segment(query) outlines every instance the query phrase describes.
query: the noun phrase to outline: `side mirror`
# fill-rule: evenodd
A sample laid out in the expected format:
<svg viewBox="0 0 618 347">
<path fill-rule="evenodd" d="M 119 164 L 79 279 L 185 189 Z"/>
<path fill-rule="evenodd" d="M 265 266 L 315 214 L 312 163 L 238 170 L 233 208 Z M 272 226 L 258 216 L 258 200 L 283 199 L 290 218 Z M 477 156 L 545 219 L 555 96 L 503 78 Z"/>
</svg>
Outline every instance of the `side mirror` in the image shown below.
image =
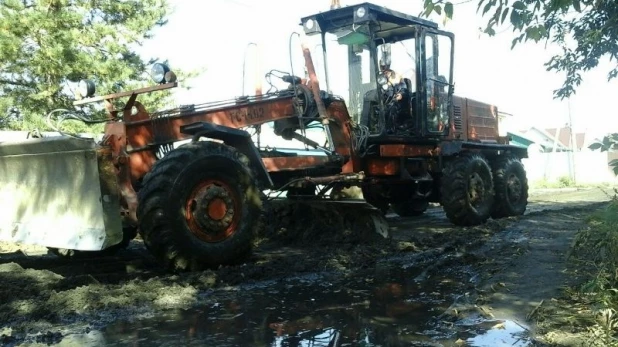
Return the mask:
<svg viewBox="0 0 618 347">
<path fill-rule="evenodd" d="M 391 64 L 391 45 L 390 43 L 386 43 L 381 46 L 382 55 L 381 60 L 381 66 L 386 66 L 384 67 L 389 68 Z"/>
</svg>

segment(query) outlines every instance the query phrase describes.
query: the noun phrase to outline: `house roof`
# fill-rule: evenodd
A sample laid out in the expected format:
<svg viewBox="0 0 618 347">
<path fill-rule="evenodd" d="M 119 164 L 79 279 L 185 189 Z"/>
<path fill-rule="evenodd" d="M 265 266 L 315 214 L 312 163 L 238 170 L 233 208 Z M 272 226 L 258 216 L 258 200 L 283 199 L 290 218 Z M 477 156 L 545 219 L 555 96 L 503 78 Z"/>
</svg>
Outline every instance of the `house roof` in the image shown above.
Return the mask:
<svg viewBox="0 0 618 347">
<path fill-rule="evenodd" d="M 555 128 L 544 129 L 553 139 L 556 135 L 557 130 L 559 130 L 558 142 L 560 142 L 564 147 L 570 148 L 571 129 L 567 127 L 557 129 Z M 575 133 L 575 142 L 577 150 L 581 150 L 584 145 L 585 137 L 585 133 Z"/>
<path fill-rule="evenodd" d="M 554 146 L 554 139 L 556 134 L 557 128 L 542 129 L 535 127 L 530 127 L 529 129 L 523 130 L 522 129 L 521 133 L 526 134 L 531 132 L 535 132 L 543 137 L 543 141 L 538 143 L 544 147 L 549 148 Z M 559 128 L 560 132 L 557 140 L 557 150 L 569 150 L 571 146 L 570 145 L 570 130 L 567 126 L 562 128 Z M 577 150 L 581 150 L 584 146 L 586 134 L 584 133 L 575 133 Z"/>
<path fill-rule="evenodd" d="M 517 131 L 507 131 L 507 136 L 511 137 L 510 138 L 510 144 L 511 144 L 523 147 L 528 147 L 535 142 L 534 140 Z"/>
</svg>

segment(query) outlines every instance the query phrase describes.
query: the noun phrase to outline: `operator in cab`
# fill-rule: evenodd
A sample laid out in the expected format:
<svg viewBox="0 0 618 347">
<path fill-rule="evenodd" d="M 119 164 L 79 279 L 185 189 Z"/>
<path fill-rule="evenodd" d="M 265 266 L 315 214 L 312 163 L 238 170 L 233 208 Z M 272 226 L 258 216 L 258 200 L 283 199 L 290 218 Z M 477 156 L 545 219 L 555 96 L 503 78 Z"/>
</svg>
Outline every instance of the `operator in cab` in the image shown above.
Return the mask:
<svg viewBox="0 0 618 347">
<path fill-rule="evenodd" d="M 405 78 L 390 68 L 390 56 L 383 54 L 380 64 L 381 76 L 378 81 L 382 88 L 383 99 L 386 110 L 385 115 L 386 119 L 387 133 L 399 135 L 404 135 L 413 129 L 412 106 L 412 97 L 411 84 L 410 80 Z"/>
</svg>

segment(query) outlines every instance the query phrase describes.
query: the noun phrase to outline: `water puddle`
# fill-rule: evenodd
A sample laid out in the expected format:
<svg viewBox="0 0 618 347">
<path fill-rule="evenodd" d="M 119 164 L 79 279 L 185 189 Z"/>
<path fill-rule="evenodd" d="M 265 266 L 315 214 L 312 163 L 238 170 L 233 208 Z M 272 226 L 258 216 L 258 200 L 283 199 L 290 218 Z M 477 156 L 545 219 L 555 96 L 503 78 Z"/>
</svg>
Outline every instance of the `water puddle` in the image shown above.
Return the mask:
<svg viewBox="0 0 618 347">
<path fill-rule="evenodd" d="M 498 347 L 502 346 L 519 347 L 531 346 L 531 341 L 529 337 L 529 329 L 525 326 L 511 320 L 507 320 L 493 319 L 489 320 L 481 318 L 471 317 L 457 323 L 459 332 L 458 344 L 473 347 Z"/>
<path fill-rule="evenodd" d="M 529 346 L 531 342 L 528 336 L 528 329 L 512 321 L 506 320 L 502 321 L 486 321 L 492 325 L 490 328 L 475 336 L 470 338 L 466 341 L 469 346 L 480 347 L 496 347 L 503 346 L 522 347 Z"/>
<path fill-rule="evenodd" d="M 448 274 L 419 283 L 414 280 L 420 273 L 412 270 L 397 268 L 367 274 L 350 280 L 313 275 L 309 277 L 278 281 L 229 290 L 212 291 L 201 294 L 200 300 L 204 305 L 195 309 L 180 311 L 129 321 L 121 321 L 107 327 L 102 331 L 93 331 L 86 334 L 65 336 L 62 345 L 129 346 L 165 346 L 188 345 L 219 346 L 412 346 L 525 346 L 525 344 L 511 344 L 518 331 L 516 323 L 495 321 L 491 322 L 472 321 L 454 325 L 450 334 L 434 328 L 437 319 L 454 301 L 453 293 L 461 292 L 463 279 L 450 278 Z"/>
</svg>

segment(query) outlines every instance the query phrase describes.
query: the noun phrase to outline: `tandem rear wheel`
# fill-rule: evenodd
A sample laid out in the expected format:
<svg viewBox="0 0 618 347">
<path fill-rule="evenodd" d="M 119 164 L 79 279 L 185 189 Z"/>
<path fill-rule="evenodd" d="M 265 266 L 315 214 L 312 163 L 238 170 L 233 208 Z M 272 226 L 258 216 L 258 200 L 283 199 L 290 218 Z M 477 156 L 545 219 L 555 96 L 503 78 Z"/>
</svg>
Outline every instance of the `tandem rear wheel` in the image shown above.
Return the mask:
<svg viewBox="0 0 618 347">
<path fill-rule="evenodd" d="M 484 157 L 478 154 L 466 153 L 447 163 L 443 172 L 443 183 L 441 188 L 442 204 L 448 218 L 452 223 L 462 226 L 469 226 L 481 224 L 491 217 L 495 219 L 523 215 L 526 209 L 528 201 L 528 183 L 525 169 L 519 158 L 511 156 L 496 157 L 489 161 Z"/>
<path fill-rule="evenodd" d="M 495 202 L 491 214 L 492 218 L 496 219 L 506 217 L 523 215 L 527 207 L 528 199 L 528 183 L 525 169 L 520 159 L 516 157 L 501 157 L 494 161 L 492 165 L 495 195 Z"/>
<path fill-rule="evenodd" d="M 483 156 L 476 154 L 465 153 L 447 163 L 443 171 L 442 185 L 441 187 L 442 205 L 447 217 L 453 224 L 461 226 L 470 226 L 482 224 L 487 221 L 490 217 L 494 202 L 494 187 L 492 171 L 487 161 Z"/>
</svg>

